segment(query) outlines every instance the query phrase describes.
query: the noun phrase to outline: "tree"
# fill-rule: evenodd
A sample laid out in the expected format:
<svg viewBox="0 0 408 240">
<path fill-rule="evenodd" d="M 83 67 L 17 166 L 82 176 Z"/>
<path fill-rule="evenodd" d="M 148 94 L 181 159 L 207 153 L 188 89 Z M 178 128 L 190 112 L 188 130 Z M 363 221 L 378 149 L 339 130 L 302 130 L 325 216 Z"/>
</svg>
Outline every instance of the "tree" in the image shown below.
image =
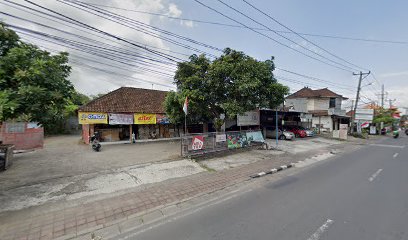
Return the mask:
<svg viewBox="0 0 408 240">
<path fill-rule="evenodd" d="M 52 55 L 48 52 L 40 49 L 34 45 L 28 44 L 21 41 L 13 31 L 0 24 L 0 41 L 1 45 L 0 52 L 0 121 L 11 120 L 35 121 L 44 125 L 46 130 L 52 128 L 52 124 L 63 119 L 65 110 L 68 105 L 72 104 L 73 96 L 76 92 L 72 84 L 67 78 L 69 76 L 71 68 L 68 64 L 68 53 L 60 53 L 56 55 Z"/>
<path fill-rule="evenodd" d="M 169 93 L 165 102 L 165 109 L 172 122 L 176 123 L 180 123 L 184 117 L 182 107 L 185 97 L 189 97 L 189 107 L 188 122 L 195 122 L 213 120 L 216 124 L 217 131 L 223 123 L 220 119 L 220 114 L 224 114 L 228 117 L 232 118 L 239 114 L 259 108 L 273 108 L 284 102 L 284 96 L 289 93 L 288 87 L 282 85 L 277 82 L 272 73 L 275 67 L 272 59 L 264 61 L 259 61 L 241 52 L 227 48 L 220 57 L 212 61 L 203 55 L 192 55 L 187 62 L 179 63 L 175 76 L 175 83 L 178 87 L 178 91 Z"/>
</svg>

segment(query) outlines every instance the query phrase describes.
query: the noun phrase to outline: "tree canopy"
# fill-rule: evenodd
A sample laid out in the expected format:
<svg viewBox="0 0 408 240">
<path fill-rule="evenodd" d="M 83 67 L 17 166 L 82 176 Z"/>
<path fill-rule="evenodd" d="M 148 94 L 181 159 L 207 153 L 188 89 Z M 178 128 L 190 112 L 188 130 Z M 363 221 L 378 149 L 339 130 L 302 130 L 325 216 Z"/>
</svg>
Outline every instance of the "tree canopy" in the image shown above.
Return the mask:
<svg viewBox="0 0 408 240">
<path fill-rule="evenodd" d="M 274 108 L 284 101 L 284 96 L 289 93 L 289 88 L 277 82 L 273 74 L 275 67 L 273 60 L 259 61 L 241 52 L 227 48 L 222 55 L 214 60 L 211 60 L 204 55 L 192 55 L 187 62 L 179 63 L 174 79 L 178 89 L 177 92 L 170 92 L 167 96 L 165 103 L 165 109 L 172 122 L 179 123 L 183 121 L 184 117 L 182 106 L 186 97 L 189 99 L 188 120 L 191 122 L 214 120 L 218 122 L 220 114 L 224 114 L 228 117 L 234 117 L 239 114 L 259 108 Z"/>
<path fill-rule="evenodd" d="M 43 124 L 46 128 L 61 119 L 70 112 L 75 111 L 75 106 L 82 101 L 86 101 L 83 95 L 79 95 L 75 90 L 71 82 L 67 79 L 72 68 L 68 65 L 68 53 L 63 52 L 52 56 L 49 52 L 40 49 L 34 45 L 26 43 L 20 40 L 17 34 L 0 23 L 0 112 L 0 121 L 10 120 L 33 121 Z"/>
</svg>

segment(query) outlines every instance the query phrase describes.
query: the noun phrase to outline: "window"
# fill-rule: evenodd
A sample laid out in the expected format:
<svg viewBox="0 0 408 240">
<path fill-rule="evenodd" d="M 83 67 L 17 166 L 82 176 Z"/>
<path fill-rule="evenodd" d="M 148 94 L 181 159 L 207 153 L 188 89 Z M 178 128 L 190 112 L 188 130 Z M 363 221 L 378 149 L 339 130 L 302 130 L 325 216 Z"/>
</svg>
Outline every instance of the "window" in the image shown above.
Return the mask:
<svg viewBox="0 0 408 240">
<path fill-rule="evenodd" d="M 336 98 L 330 98 L 329 104 L 329 108 L 335 108 L 336 104 Z"/>
</svg>

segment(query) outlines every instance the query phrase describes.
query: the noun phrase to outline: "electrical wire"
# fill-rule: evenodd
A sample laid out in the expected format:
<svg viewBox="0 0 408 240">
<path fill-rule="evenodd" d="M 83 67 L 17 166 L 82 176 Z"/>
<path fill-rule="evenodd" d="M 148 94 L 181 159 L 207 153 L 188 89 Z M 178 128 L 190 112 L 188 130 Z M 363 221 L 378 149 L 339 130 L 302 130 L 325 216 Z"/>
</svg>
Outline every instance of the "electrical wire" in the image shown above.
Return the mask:
<svg viewBox="0 0 408 240">
<path fill-rule="evenodd" d="M 89 29 L 99 33 L 121 41 L 140 49 L 142 49 L 153 54 L 163 57 L 171 61 L 177 62 L 174 57 L 156 50 L 155 50 L 142 46 L 141 45 L 129 40 L 118 36 L 99 29 L 95 27 L 93 27 L 88 24 L 82 22 L 50 9 L 35 3 L 29 0 L 23 0 L 26 2 L 30 4 L 45 10 L 67 19 L 72 22 L 78 23 L 81 26 L 87 29 Z M 8 2 L 10 1 L 6 0 L 4 0 Z"/>
<path fill-rule="evenodd" d="M 346 65 L 328 58 L 321 54 L 316 51 L 314 51 L 302 45 L 283 35 L 277 32 L 273 32 L 277 35 L 283 38 L 301 48 L 324 59 L 333 63 L 341 66 L 347 68 L 356 70 L 358 69 L 352 68 Z M 225 6 L 233 10 L 243 16 L 258 24 L 271 30 L 272 31 L 269 27 L 258 21 L 249 16 L 228 4 L 227 4 L 221 0 L 216 0 L 221 3 Z"/>
<path fill-rule="evenodd" d="M 66 23 L 66 22 L 63 18 L 59 18 L 58 16 L 51 15 L 42 11 L 37 10 L 24 5 L 13 2 L 11 2 L 7 0 L 4 0 L 8 2 L 9 3 L 1 2 L 0 3 L 7 6 L 30 14 L 38 17 L 44 19 L 54 22 L 57 22 L 62 25 L 76 30 L 96 37 L 102 39 L 106 41 L 113 42 L 118 45 L 125 46 L 130 46 L 128 45 L 124 45 L 124 43 L 123 42 L 115 41 L 114 39 L 105 37 L 92 32 L 87 31 L 83 29 L 74 26 L 79 26 L 76 24 L 70 25 Z M 150 48 L 153 48 L 165 51 L 183 56 L 189 57 L 190 55 L 183 53 L 167 49 L 154 46 L 139 42 L 132 40 L 135 42 L 141 45 L 143 45 Z M 32 11 L 36 11 L 42 14 L 38 14 Z M 53 18 L 45 17 L 49 16 Z M 179 60 L 183 61 L 185 60 L 181 59 Z M 13 5 L 10 4 L 15 4 Z M 45 16 L 42 15 L 47 15 Z"/>
<path fill-rule="evenodd" d="M 258 8 L 254 5 L 250 3 L 246 0 L 241 0 L 245 3 L 251 7 L 276 23 L 281 26 L 288 30 L 294 34 L 295 34 L 305 41 L 311 44 L 321 50 L 336 58 L 345 62 L 352 66 L 356 67 L 360 69 L 364 69 L 368 71 L 368 70 L 352 63 L 346 60 L 345 59 L 334 54 L 322 47 L 309 40 L 303 36 L 294 31 L 293 30 L 274 18 L 269 14 L 266 13 Z"/>
<path fill-rule="evenodd" d="M 96 3 L 87 3 L 87 4 L 101 7 L 125 11 L 138 13 L 151 15 L 156 16 L 165 17 L 171 19 L 184 21 L 188 21 L 207 24 L 216 25 L 235 28 L 245 28 L 244 26 L 219 22 L 210 21 L 188 18 L 174 17 L 166 14 L 143 11 L 123 8 L 112 6 Z M 286 34 L 297 34 L 305 36 L 336 39 L 347 40 L 357 41 L 370 42 L 378 43 L 399 44 L 408 45 L 408 41 L 399 41 L 389 40 L 373 39 L 350 37 L 333 35 L 325 34 L 319 34 L 299 32 L 285 31 L 275 29 L 274 31 Z M 265 31 L 272 31 L 265 28 L 250 27 L 253 29 Z"/>
<path fill-rule="evenodd" d="M 245 24 L 231 17 L 230 17 L 214 8 L 211 7 L 205 4 L 198 0 L 194 0 L 194 1 L 207 8 L 231 20 L 241 25 L 254 32 L 267 38 L 280 45 L 292 50 L 309 58 L 313 59 L 317 61 L 333 67 L 347 72 L 352 73 L 349 69 L 343 68 L 336 65 L 331 64 L 321 60 L 308 54 L 298 50 L 292 47 L 273 38 L 268 35 L 267 35 L 256 30 L 252 29 Z"/>
</svg>

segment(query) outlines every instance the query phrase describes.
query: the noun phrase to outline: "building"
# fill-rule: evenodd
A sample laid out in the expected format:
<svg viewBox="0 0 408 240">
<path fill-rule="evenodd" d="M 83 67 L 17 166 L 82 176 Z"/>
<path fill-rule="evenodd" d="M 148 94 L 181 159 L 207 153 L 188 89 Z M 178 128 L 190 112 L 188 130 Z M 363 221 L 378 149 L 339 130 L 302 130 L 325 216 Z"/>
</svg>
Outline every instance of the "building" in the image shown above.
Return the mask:
<svg viewBox="0 0 408 240">
<path fill-rule="evenodd" d="M 297 112 L 302 112 L 306 114 L 312 114 L 312 118 L 311 125 L 316 128 L 320 131 L 329 131 L 329 132 L 340 129 L 340 124 L 349 124 L 350 120 L 349 116 L 346 115 L 346 111 L 341 109 L 342 101 L 348 99 L 326 88 L 314 90 L 307 87 L 305 87 L 287 97 L 285 102 L 285 106 L 293 108 Z"/>
<path fill-rule="evenodd" d="M 98 98 L 79 108 L 78 113 L 78 119 L 80 124 L 82 124 L 82 137 L 85 143 L 89 143 L 89 136 L 93 136 L 94 132 L 98 132 L 101 137 L 101 141 L 130 141 L 133 135 L 135 140 L 178 137 L 179 135 L 179 128 L 168 121 L 170 120 L 166 117 L 163 104 L 167 93 L 166 91 L 153 90 L 127 87 L 122 87 Z"/>
</svg>

